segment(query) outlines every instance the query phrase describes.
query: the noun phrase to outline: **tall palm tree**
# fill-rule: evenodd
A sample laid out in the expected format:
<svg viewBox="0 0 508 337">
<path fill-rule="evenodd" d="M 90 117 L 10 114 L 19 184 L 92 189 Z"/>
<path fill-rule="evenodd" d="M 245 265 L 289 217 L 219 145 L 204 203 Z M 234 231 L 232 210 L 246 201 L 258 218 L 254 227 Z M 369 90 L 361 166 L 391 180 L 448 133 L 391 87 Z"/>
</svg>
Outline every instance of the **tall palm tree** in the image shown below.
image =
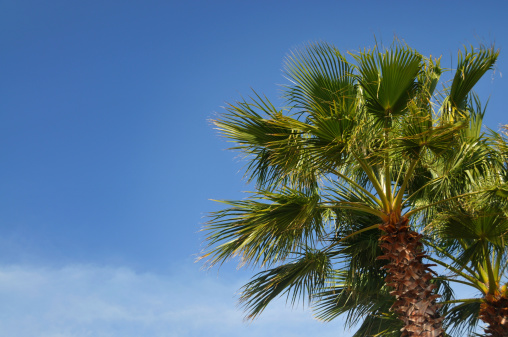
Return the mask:
<svg viewBox="0 0 508 337">
<path fill-rule="evenodd" d="M 257 316 L 272 299 L 286 292 L 294 301 L 303 294 L 311 296 L 332 278 L 353 277 L 335 247 L 356 236 L 376 230 L 382 255 L 377 257 L 386 275 L 384 282 L 394 300 L 391 310 L 402 322 L 402 336 L 443 336 L 442 321 L 438 309 L 436 289 L 421 241 L 422 235 L 415 230 L 423 211 L 441 203 L 482 193 L 478 191 L 456 194 L 449 188 L 422 203 L 421 190 L 413 188 L 423 172 L 428 172 L 453 148 L 460 146 L 458 134 L 468 123 L 462 118 L 457 118 L 466 107 L 472 87 L 495 63 L 498 53 L 492 47 L 465 51 L 460 58 L 455 76 L 439 107 L 435 107 L 434 92 L 441 74 L 439 59 L 426 58 L 407 46 L 398 44 L 386 50 L 377 48 L 349 54 L 356 63 L 349 62 L 334 46 L 322 43 L 309 46 L 290 55 L 286 63 L 286 75 L 291 83 L 285 89 L 288 108 L 278 109 L 265 98 L 257 94 L 252 98 L 229 105 L 226 112 L 214 122 L 221 133 L 236 144 L 233 148 L 241 151 L 248 160 L 247 173 L 250 181 L 255 181 L 256 190 L 244 201 L 222 201 L 230 207 L 214 214 L 206 227 L 209 249 L 201 258 L 207 258 L 210 266 L 240 256 L 241 263 L 269 268 L 254 277 L 245 287 L 241 298 L 251 318 Z M 475 174 L 473 162 L 472 180 Z"/>
</svg>

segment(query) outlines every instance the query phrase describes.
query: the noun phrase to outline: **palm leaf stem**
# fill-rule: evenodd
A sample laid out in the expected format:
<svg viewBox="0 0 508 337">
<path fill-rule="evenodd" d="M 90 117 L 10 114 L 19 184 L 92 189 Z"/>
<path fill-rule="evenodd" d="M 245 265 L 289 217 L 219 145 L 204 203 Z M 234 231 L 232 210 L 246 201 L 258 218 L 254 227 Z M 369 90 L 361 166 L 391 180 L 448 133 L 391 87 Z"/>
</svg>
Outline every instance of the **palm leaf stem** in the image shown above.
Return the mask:
<svg viewBox="0 0 508 337">
<path fill-rule="evenodd" d="M 372 169 L 364 160 L 354 154 L 353 155 L 354 157 L 359 163 L 369 179 L 370 183 L 371 182 L 379 196 L 379 197 L 383 203 L 385 211 L 389 212 L 391 207 L 391 206 L 380 183 L 376 177 L 373 170 Z"/>
<path fill-rule="evenodd" d="M 428 240 L 422 239 L 422 243 L 426 244 L 426 245 L 430 246 L 453 261 L 456 261 L 456 258 L 451 254 L 447 252 L 443 249 L 437 246 Z M 478 279 L 479 275 L 471 268 L 464 264 L 461 264 L 461 267 L 460 272 L 463 268 L 464 269 L 468 272 L 474 277 Z M 445 267 L 448 266 L 447 264 Z"/>
<path fill-rule="evenodd" d="M 336 208 L 354 210 L 362 212 L 364 212 L 375 215 L 379 217 L 384 221 L 388 220 L 388 216 L 384 213 L 378 210 L 364 204 L 361 204 L 353 202 L 338 202 L 332 205 L 322 205 L 322 207 L 327 208 L 338 209 Z"/>
<path fill-rule="evenodd" d="M 501 272 L 500 274 L 501 268 L 502 254 L 497 254 L 496 258 L 496 262 L 494 264 L 494 271 L 495 275 L 500 275 L 503 273 Z M 494 255 L 493 258 L 494 260 Z"/>
<path fill-rule="evenodd" d="M 363 232 L 379 228 L 380 224 L 377 224 L 361 229 L 350 234 L 335 242 L 329 246 L 324 250 L 324 252 L 328 252 L 330 249 L 346 240 Z"/>
<path fill-rule="evenodd" d="M 396 195 L 396 191 L 400 178 L 402 174 L 405 162 L 405 160 L 403 160 L 399 171 L 397 175 L 397 178 L 393 187 L 392 194 L 395 195 Z"/>
<path fill-rule="evenodd" d="M 393 202 L 391 188 L 391 179 L 389 155 L 387 151 L 385 154 L 384 163 L 384 168 L 385 188 L 386 194 L 388 201 L 390 205 L 391 206 Z M 385 143 L 389 142 L 388 141 L 388 124 L 386 119 L 385 121 L 385 128 L 384 133 Z"/>
<path fill-rule="evenodd" d="M 483 302 L 481 298 L 471 298 L 467 299 L 462 299 L 443 301 L 439 303 L 445 304 L 460 303 L 479 303 Z"/>
<path fill-rule="evenodd" d="M 471 282 L 470 286 L 474 287 L 485 293 L 487 289 L 486 288 L 484 284 L 477 279 L 469 275 L 464 273 L 448 264 L 441 261 L 437 259 L 435 259 L 429 256 L 425 257 L 431 261 L 436 263 L 450 270 L 459 276 L 460 276 L 466 279 Z M 454 280 L 457 281 L 459 280 Z"/>
<path fill-rule="evenodd" d="M 482 265 L 478 264 L 477 267 L 479 270 L 480 275 L 484 285 L 488 280 L 489 278 L 487 270 L 486 272 L 485 261 L 483 261 L 483 265 L 485 266 L 480 266 Z M 485 293 L 486 295 L 489 291 L 488 287 L 486 287 Z"/>
<path fill-rule="evenodd" d="M 485 261 L 488 277 L 488 283 L 489 285 L 488 294 L 493 295 L 494 295 L 497 289 L 497 279 L 494 273 L 493 267 L 490 259 L 488 256 L 488 249 L 486 244 L 484 244 L 484 248 L 487 258 L 486 256 Z"/>
<path fill-rule="evenodd" d="M 473 284 L 472 283 L 461 280 L 451 278 L 447 277 L 445 277 L 441 278 L 449 282 L 453 282 L 462 284 L 470 286 L 475 288 L 477 287 Z M 436 279 L 438 279 L 437 277 Z"/>
<path fill-rule="evenodd" d="M 402 184 L 396 195 L 395 200 L 393 207 L 394 209 L 401 210 L 403 205 L 402 200 L 408 183 L 411 178 L 412 177 L 418 161 L 419 160 L 415 159 L 411 163 L 409 168 L 405 176 Z"/>
<path fill-rule="evenodd" d="M 406 217 L 409 217 L 414 214 L 420 211 L 433 206 L 438 205 L 445 202 L 459 198 L 467 196 L 475 195 L 480 193 L 484 193 L 486 191 L 480 190 L 482 191 L 478 191 L 461 194 L 456 196 L 441 200 L 421 207 L 419 207 L 410 211 L 405 214 Z M 408 199 L 406 199 L 406 200 L 402 205 L 406 203 Z"/>
<path fill-rule="evenodd" d="M 362 186 L 356 182 L 345 175 L 341 173 L 336 170 L 332 170 L 334 174 L 343 179 L 353 186 L 359 189 L 368 196 L 374 201 L 381 207 L 383 207 L 383 204 L 380 199 L 379 199 Z"/>
</svg>

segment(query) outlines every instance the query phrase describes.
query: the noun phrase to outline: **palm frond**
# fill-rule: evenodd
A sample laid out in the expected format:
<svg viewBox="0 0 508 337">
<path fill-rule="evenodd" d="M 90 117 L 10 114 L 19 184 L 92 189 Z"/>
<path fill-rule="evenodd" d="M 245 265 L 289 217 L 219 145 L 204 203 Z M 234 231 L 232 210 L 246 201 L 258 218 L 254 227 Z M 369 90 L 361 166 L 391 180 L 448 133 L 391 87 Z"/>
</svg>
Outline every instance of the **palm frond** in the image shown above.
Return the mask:
<svg viewBox="0 0 508 337">
<path fill-rule="evenodd" d="M 482 47 L 475 51 L 472 47 L 468 50 L 466 47 L 463 51 L 458 51 L 458 63 L 457 67 L 450 90 L 449 99 L 452 107 L 463 110 L 465 107 L 467 96 L 473 88 L 476 83 L 481 79 L 486 72 L 492 68 L 496 61 L 500 52 L 493 47 L 488 48 Z"/>
<path fill-rule="evenodd" d="M 371 51 L 365 51 L 353 56 L 357 61 L 359 75 L 358 80 L 362 88 L 366 94 L 366 103 L 367 111 L 375 116 L 379 121 L 384 121 L 393 116 L 401 115 L 405 110 L 408 103 L 416 89 L 418 84 L 417 77 L 421 70 L 422 60 L 422 56 L 417 53 L 408 47 L 403 46 L 388 50 L 383 53 L 375 49 Z"/>
<path fill-rule="evenodd" d="M 402 333 L 400 331 L 403 325 L 401 321 L 393 314 L 387 313 L 374 314 L 367 315 L 357 330 L 352 337 L 363 337 L 367 336 L 378 337 L 400 337 Z"/>
<path fill-rule="evenodd" d="M 474 331 L 478 325 L 479 321 L 478 313 L 479 313 L 481 301 L 470 301 L 461 303 L 452 307 L 448 310 L 444 312 L 444 317 L 446 317 L 445 323 L 448 329 L 447 328 L 448 333 L 457 336 L 464 336 L 471 335 Z"/>
<path fill-rule="evenodd" d="M 325 43 L 317 43 L 293 52 L 287 57 L 285 64 L 285 75 L 292 84 L 285 87 L 285 95 L 288 100 L 307 114 L 328 116 L 347 115 L 356 108 L 357 101 L 356 99 L 357 93 L 352 75 L 354 67 L 346 61 L 336 48 Z"/>
<path fill-rule="evenodd" d="M 249 162 L 246 173 L 250 175 L 249 180 L 255 179 L 260 188 L 270 188 L 288 184 L 292 186 L 307 187 L 315 187 L 318 173 L 305 152 L 303 140 L 306 137 L 301 130 L 297 130 L 283 123 L 277 123 L 281 119 L 286 120 L 290 117 L 283 115 L 281 110 L 277 110 L 266 98 L 262 98 L 256 94 L 256 98 L 251 98 L 250 102 L 244 100 L 228 106 L 226 112 L 213 122 L 221 134 L 236 144 L 231 149 L 242 151 Z"/>
<path fill-rule="evenodd" d="M 298 299 L 305 301 L 305 297 L 309 302 L 315 289 L 323 287 L 327 278 L 331 273 L 332 269 L 330 260 L 326 253 L 306 247 L 303 252 L 298 254 L 298 258 L 292 262 L 261 272 L 254 276 L 252 280 L 243 287 L 240 299 L 240 302 L 248 313 L 247 318 L 252 319 L 259 315 L 271 301 L 279 296 L 286 294 L 289 302 L 290 301 L 293 306 Z"/>
<path fill-rule="evenodd" d="M 241 257 L 241 263 L 250 263 L 256 265 L 268 265 L 282 261 L 301 246 L 315 244 L 316 240 L 323 240 L 326 228 L 326 223 L 332 219 L 334 213 L 328 208 L 321 207 L 320 196 L 316 193 L 305 193 L 294 190 L 286 189 L 278 193 L 266 191 L 255 194 L 245 201 L 221 201 L 231 207 L 214 213 L 212 218 L 204 228 L 208 235 L 206 239 L 209 245 L 209 251 L 202 256 L 212 266 L 236 256 Z"/>
<path fill-rule="evenodd" d="M 346 314 L 346 318 L 349 327 L 353 326 L 359 323 L 363 317 L 378 310 L 381 312 L 388 312 L 393 300 L 389 294 L 384 284 L 384 280 L 381 278 L 370 277 L 364 274 L 356 274 L 354 280 L 348 280 L 348 276 L 344 273 L 338 272 L 328 281 L 330 285 L 314 295 L 319 299 L 314 306 L 315 316 L 318 320 L 328 321 L 332 320 L 342 314 Z"/>
<path fill-rule="evenodd" d="M 432 232 L 436 235 L 445 243 L 444 245 L 450 252 L 457 251 L 458 253 L 453 262 L 458 267 L 464 266 L 471 263 L 476 264 L 491 258 L 492 253 L 495 251 L 502 256 L 508 237 L 508 219 L 501 209 L 489 205 L 467 210 L 458 205 L 454 207 L 441 213 L 437 219 L 432 224 Z"/>
</svg>

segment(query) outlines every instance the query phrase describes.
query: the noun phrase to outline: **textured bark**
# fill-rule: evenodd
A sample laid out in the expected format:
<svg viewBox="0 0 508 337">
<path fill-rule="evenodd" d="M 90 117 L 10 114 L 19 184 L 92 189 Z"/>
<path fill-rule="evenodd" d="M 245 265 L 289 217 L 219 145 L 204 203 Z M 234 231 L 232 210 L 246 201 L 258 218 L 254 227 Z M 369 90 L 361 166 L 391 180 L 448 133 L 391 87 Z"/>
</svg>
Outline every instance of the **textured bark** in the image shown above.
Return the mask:
<svg viewBox="0 0 508 337">
<path fill-rule="evenodd" d="M 481 304 L 479 316 L 482 321 L 488 324 L 488 326 L 485 331 L 487 337 L 508 337 L 508 298 L 498 293 L 494 295 L 488 295 L 484 298 L 484 302 Z"/>
<path fill-rule="evenodd" d="M 406 325 L 401 329 L 403 337 L 443 337 L 442 319 L 438 312 L 439 305 L 435 301 L 440 295 L 435 294 L 436 285 L 430 283 L 432 276 L 429 264 L 424 264 L 421 260 L 427 256 L 422 250 L 421 235 L 409 228 L 409 219 L 392 214 L 389 220 L 379 227 L 387 234 L 380 237 L 380 246 L 384 254 L 377 259 L 386 259 L 390 262 L 383 267 L 387 270 L 386 284 L 395 289 L 389 293 L 397 299 L 391 308 Z"/>
</svg>

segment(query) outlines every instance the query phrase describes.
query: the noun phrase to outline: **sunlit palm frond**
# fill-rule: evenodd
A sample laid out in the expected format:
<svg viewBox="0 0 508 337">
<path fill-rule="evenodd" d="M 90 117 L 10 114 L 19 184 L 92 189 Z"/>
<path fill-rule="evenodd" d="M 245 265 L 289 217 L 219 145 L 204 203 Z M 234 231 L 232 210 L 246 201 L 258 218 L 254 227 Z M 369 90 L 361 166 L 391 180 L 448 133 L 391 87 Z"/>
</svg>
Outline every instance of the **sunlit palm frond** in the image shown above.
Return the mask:
<svg viewBox="0 0 508 337">
<path fill-rule="evenodd" d="M 307 165 L 323 175 L 333 172 L 335 168 L 343 165 L 350 157 L 349 147 L 355 130 L 358 126 L 358 121 L 348 116 L 335 117 L 323 116 L 317 116 L 308 119 L 306 123 L 290 117 L 282 117 L 273 123 L 285 127 L 290 127 L 294 130 L 299 130 L 302 136 L 297 139 L 299 145 L 296 156 L 305 157 Z M 286 144 L 281 144 L 282 148 Z"/>
<path fill-rule="evenodd" d="M 417 207 L 422 204 L 432 204 L 436 202 L 450 199 L 460 195 L 477 194 L 482 193 L 487 197 L 495 188 L 499 189 L 503 186 L 496 181 L 495 177 L 502 167 L 497 154 L 484 142 L 463 142 L 454 148 L 448 150 L 446 156 L 435 157 L 433 156 L 428 158 L 434 162 L 426 164 L 426 168 L 420 169 L 425 176 L 420 176 L 418 182 L 411 187 L 412 192 L 411 198 L 406 200 L 411 202 Z"/>
<path fill-rule="evenodd" d="M 419 159 L 422 155 L 422 151 L 426 150 L 430 151 L 433 155 L 439 157 L 445 155 L 453 147 L 458 145 L 457 138 L 459 131 L 465 127 L 464 123 L 459 123 L 438 127 L 432 125 L 432 117 L 424 114 L 415 114 L 401 123 L 400 137 L 394 139 L 393 150 L 393 155 L 399 155 L 403 157 L 414 159 Z"/>
<path fill-rule="evenodd" d="M 316 168 L 304 151 L 304 141 L 305 135 L 302 131 L 277 121 L 289 118 L 283 115 L 281 110 L 277 110 L 267 99 L 257 96 L 248 102 L 244 100 L 228 106 L 226 112 L 213 122 L 221 134 L 236 144 L 231 149 L 240 150 L 249 161 L 246 172 L 250 175 L 249 180 L 254 179 L 260 188 L 268 188 L 287 184 L 295 186 L 306 187 L 314 186 L 316 182 L 318 173 Z"/>
<path fill-rule="evenodd" d="M 307 194 L 293 190 L 286 189 L 279 193 L 266 191 L 262 193 L 255 194 L 249 199 L 242 201 L 222 201 L 231 207 L 212 214 L 212 218 L 204 229 L 208 234 L 207 241 L 211 250 L 201 257 L 207 259 L 210 265 L 221 263 L 233 257 L 237 256 L 241 258 L 241 263 L 251 263 L 255 265 L 269 265 L 285 259 L 300 246 L 308 244 L 312 245 L 317 240 L 322 240 L 326 230 L 326 224 L 333 218 L 333 212 L 328 208 L 321 207 L 319 202 L 320 197 L 317 193 Z"/>
<path fill-rule="evenodd" d="M 377 49 L 370 51 L 365 51 L 353 56 L 357 61 L 359 75 L 358 80 L 366 94 L 366 101 L 367 111 L 375 116 L 378 120 L 383 122 L 392 116 L 397 116 L 402 114 L 405 110 L 408 102 L 417 88 L 417 76 L 421 72 L 422 56 L 413 50 L 405 46 L 401 46 L 382 52 Z"/>
<path fill-rule="evenodd" d="M 449 103 L 453 109 L 465 110 L 468 95 L 475 85 L 483 76 L 486 72 L 492 68 L 496 61 L 500 51 L 493 47 L 487 48 L 483 46 L 476 50 L 472 46 L 469 51 L 467 47 L 462 51 L 459 50 L 458 55 L 458 65 L 450 88 L 449 99 Z"/>
<path fill-rule="evenodd" d="M 471 92 L 469 96 L 469 101 L 467 105 L 468 109 L 467 111 L 468 115 L 469 123 L 469 127 L 465 128 L 463 132 L 464 136 L 466 137 L 466 141 L 476 141 L 482 138 L 483 118 L 486 112 L 487 104 L 483 105 L 482 104 L 479 97 L 475 92 Z"/>
<path fill-rule="evenodd" d="M 419 101 L 416 102 L 419 107 L 430 107 L 433 96 L 438 83 L 443 71 L 440 64 L 440 58 L 427 57 L 423 57 L 424 66 L 422 71 L 418 75 L 418 87 L 419 91 L 418 96 Z"/>
</svg>

